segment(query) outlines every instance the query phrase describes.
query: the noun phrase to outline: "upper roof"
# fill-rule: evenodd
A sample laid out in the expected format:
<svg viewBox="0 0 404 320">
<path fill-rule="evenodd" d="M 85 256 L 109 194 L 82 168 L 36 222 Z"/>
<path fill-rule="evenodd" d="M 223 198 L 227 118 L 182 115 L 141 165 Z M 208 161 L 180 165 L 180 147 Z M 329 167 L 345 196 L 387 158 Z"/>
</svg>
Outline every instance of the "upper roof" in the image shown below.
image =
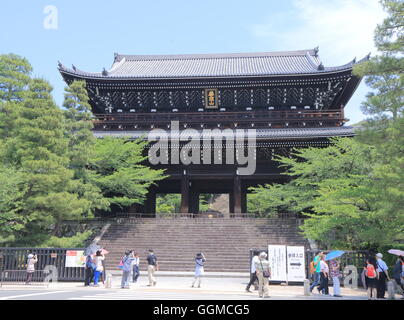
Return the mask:
<svg viewBox="0 0 404 320">
<path fill-rule="evenodd" d="M 68 74 L 83 78 L 118 79 L 163 79 L 229 77 L 272 76 L 279 75 L 294 75 L 311 74 L 332 73 L 351 69 L 356 62 L 355 59 L 345 65 L 334 67 L 324 67 L 318 55 L 318 48 L 306 50 L 252 53 L 215 54 L 157 55 L 128 55 L 116 54 L 111 69 L 96 73 L 86 72 L 78 69 L 74 66 L 70 69 L 59 63 L 59 69 L 62 74 Z"/>
</svg>

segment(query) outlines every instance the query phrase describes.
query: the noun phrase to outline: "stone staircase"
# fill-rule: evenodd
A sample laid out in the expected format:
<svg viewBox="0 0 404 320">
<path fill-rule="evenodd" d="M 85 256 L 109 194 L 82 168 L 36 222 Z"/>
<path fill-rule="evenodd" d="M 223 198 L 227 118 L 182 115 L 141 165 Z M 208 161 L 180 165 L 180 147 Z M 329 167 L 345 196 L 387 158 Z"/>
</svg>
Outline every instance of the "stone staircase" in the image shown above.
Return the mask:
<svg viewBox="0 0 404 320">
<path fill-rule="evenodd" d="M 140 254 L 140 269 L 144 271 L 147 267 L 146 258 L 148 249 L 153 249 L 157 257 L 161 271 L 194 271 L 194 258 L 197 252 L 203 252 L 206 257 L 205 272 L 249 272 L 249 249 L 263 249 L 269 244 L 303 245 L 307 247 L 308 243 L 298 232 L 298 221 L 292 218 L 276 219 L 246 218 L 161 218 L 157 219 L 151 218 L 140 218 L 138 219 L 122 219 L 113 223 L 98 243 L 110 252 L 106 258 L 106 268 L 112 271 L 116 271 L 120 260 L 126 250 L 134 250 Z"/>
</svg>

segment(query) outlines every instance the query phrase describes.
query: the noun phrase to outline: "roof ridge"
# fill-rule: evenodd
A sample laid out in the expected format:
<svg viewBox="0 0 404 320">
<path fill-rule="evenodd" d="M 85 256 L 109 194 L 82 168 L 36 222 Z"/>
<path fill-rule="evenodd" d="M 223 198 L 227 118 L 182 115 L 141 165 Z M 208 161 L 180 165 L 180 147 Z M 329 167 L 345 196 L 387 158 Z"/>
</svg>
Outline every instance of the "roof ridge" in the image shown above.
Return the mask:
<svg viewBox="0 0 404 320">
<path fill-rule="evenodd" d="M 178 60 L 209 59 L 244 58 L 248 58 L 274 56 L 304 56 L 307 54 L 312 55 L 316 55 L 315 49 L 307 49 L 305 50 L 284 51 L 262 52 L 253 52 L 231 53 L 220 53 L 198 54 L 173 54 L 151 55 L 137 55 L 115 54 L 114 58 L 115 62 L 122 60 L 124 57 L 127 61 L 134 60 Z"/>
</svg>

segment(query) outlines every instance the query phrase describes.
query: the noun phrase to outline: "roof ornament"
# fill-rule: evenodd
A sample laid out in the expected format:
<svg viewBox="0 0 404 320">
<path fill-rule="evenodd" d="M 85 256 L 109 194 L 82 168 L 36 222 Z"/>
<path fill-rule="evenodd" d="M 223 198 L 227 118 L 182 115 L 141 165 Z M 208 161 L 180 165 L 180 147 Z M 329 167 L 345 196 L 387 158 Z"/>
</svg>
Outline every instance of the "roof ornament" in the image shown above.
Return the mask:
<svg viewBox="0 0 404 320">
<path fill-rule="evenodd" d="M 119 54 L 115 52 L 114 55 L 114 61 L 116 62 L 118 59 Z"/>
<path fill-rule="evenodd" d="M 77 70 L 75 65 L 72 64 L 72 68 L 75 72 Z"/>
<path fill-rule="evenodd" d="M 318 56 L 319 46 L 317 46 L 313 49 L 315 54 L 313 54 L 317 57 Z"/>
<path fill-rule="evenodd" d="M 58 66 L 60 69 L 64 67 L 63 66 L 61 62 L 59 60 L 58 62 Z"/>
<path fill-rule="evenodd" d="M 324 66 L 322 62 L 318 65 L 318 68 L 316 69 L 320 70 L 324 70 Z"/>
<path fill-rule="evenodd" d="M 356 56 L 352 61 L 351 63 L 354 64 L 356 63 Z"/>
<path fill-rule="evenodd" d="M 102 75 L 104 76 L 108 76 L 108 71 L 104 68 L 103 67 Z"/>
</svg>

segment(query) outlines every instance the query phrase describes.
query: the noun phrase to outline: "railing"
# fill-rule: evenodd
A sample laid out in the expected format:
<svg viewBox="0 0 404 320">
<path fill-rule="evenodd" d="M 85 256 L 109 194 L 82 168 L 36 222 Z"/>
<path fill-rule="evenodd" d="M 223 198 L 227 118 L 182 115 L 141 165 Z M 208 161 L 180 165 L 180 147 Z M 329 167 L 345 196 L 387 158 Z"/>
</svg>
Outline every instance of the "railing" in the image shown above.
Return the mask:
<svg viewBox="0 0 404 320">
<path fill-rule="evenodd" d="M 66 267 L 66 251 L 81 251 L 85 249 L 81 248 L 28 248 L 4 247 L 0 249 L 0 271 L 7 270 L 26 272 L 28 254 L 32 253 L 37 255 L 38 261 L 35 265 L 35 269 L 40 270 L 46 270 L 50 268 L 57 274 L 57 281 L 76 281 L 84 279 L 84 267 Z"/>
<path fill-rule="evenodd" d="M 38 286 L 42 286 L 49 287 L 49 278 L 50 272 L 47 270 L 36 270 L 30 275 L 24 270 L 5 270 L 1 272 L 0 281 L 0 288 L 6 285 L 17 286 L 23 285 Z"/>
<path fill-rule="evenodd" d="M 124 126 L 137 124 L 138 125 L 158 125 L 170 123 L 172 121 L 177 121 L 186 123 L 190 125 L 195 124 L 206 124 L 229 123 L 246 124 L 254 123 L 256 124 L 272 122 L 289 122 L 298 121 L 311 122 L 326 121 L 345 122 L 344 114 L 343 110 L 338 110 L 316 111 L 308 110 L 288 111 L 261 111 L 239 112 L 166 112 L 142 113 L 129 113 L 95 114 L 93 122 L 96 127 L 101 124 L 106 126 L 119 124 Z"/>
</svg>

